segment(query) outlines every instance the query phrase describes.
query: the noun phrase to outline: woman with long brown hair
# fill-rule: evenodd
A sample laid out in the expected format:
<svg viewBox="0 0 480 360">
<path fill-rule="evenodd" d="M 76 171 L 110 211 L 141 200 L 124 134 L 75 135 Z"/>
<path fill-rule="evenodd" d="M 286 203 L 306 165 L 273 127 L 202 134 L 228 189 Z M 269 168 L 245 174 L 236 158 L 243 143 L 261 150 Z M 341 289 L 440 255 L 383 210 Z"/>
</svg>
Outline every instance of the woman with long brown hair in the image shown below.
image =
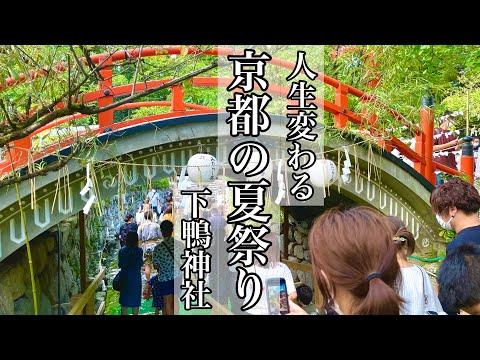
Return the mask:
<svg viewBox="0 0 480 360">
<path fill-rule="evenodd" d="M 329 209 L 315 220 L 309 234 L 309 245 L 311 254 L 314 276 L 319 285 L 320 291 L 323 296 L 323 309 L 332 308 L 337 314 L 362 315 L 399 315 L 402 304 L 402 300 L 396 290 L 400 285 L 401 279 L 399 265 L 396 258 L 396 248 L 392 240 L 393 236 L 393 231 L 386 217 L 374 209 L 362 206 L 357 206 L 347 209 Z M 291 302 L 291 313 L 300 313 L 299 308 Z"/>
<path fill-rule="evenodd" d="M 445 314 L 438 298 L 434 291 L 432 284 L 425 270 L 420 266 L 410 263 L 407 257 L 411 255 L 415 249 L 415 241 L 414 236 L 411 232 L 407 230 L 403 222 L 400 218 L 393 216 L 388 217 L 394 231 L 393 241 L 397 249 L 397 260 L 401 268 L 402 280 L 402 285 L 399 290 L 400 296 L 405 300 L 400 312 L 401 315 L 424 315 L 429 311 L 439 314 Z"/>
</svg>

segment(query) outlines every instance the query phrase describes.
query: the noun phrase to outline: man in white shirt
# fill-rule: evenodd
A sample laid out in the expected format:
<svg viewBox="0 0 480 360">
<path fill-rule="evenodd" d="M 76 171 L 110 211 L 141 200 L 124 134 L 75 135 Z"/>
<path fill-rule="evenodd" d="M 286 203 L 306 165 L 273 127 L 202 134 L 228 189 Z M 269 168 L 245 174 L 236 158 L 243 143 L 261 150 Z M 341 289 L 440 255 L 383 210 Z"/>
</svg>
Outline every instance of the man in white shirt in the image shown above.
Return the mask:
<svg viewBox="0 0 480 360">
<path fill-rule="evenodd" d="M 296 289 L 293 281 L 293 277 L 291 272 L 287 265 L 283 264 L 280 260 L 279 240 L 277 235 L 270 233 L 263 237 L 263 239 L 272 243 L 265 253 L 268 259 L 267 265 L 262 266 L 257 262 L 252 266 L 246 269 L 248 273 L 256 273 L 260 278 L 262 282 L 262 294 L 257 304 L 251 309 L 247 310 L 248 314 L 259 315 L 269 315 L 266 287 L 267 280 L 271 278 L 284 278 L 286 282 L 287 293 L 290 300 L 294 300 L 297 296 Z M 244 304 L 249 300 L 253 292 L 252 280 L 247 285 L 245 301 Z"/>
<path fill-rule="evenodd" d="M 159 224 L 152 221 L 153 215 L 152 211 L 146 211 L 145 214 L 145 220 L 138 229 L 138 233 L 139 239 L 143 243 L 150 240 L 155 240 L 161 237 Z"/>
</svg>

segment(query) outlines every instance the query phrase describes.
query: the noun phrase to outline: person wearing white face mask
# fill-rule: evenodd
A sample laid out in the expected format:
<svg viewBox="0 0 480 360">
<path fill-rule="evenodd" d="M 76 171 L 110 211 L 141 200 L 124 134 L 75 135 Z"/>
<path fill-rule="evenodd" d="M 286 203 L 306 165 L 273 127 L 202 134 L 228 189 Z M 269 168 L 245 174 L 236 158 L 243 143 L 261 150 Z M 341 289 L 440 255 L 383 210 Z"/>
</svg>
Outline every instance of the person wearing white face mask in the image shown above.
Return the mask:
<svg viewBox="0 0 480 360">
<path fill-rule="evenodd" d="M 473 185 L 458 178 L 453 178 L 433 190 L 430 197 L 430 202 L 433 211 L 436 215 L 437 220 L 441 227 L 447 230 L 454 230 L 457 234 L 455 238 L 447 245 L 446 254 L 447 256 L 457 248 L 462 245 L 468 243 L 473 243 L 480 244 L 480 220 L 478 216 L 478 212 L 480 208 L 480 195 Z"/>
</svg>

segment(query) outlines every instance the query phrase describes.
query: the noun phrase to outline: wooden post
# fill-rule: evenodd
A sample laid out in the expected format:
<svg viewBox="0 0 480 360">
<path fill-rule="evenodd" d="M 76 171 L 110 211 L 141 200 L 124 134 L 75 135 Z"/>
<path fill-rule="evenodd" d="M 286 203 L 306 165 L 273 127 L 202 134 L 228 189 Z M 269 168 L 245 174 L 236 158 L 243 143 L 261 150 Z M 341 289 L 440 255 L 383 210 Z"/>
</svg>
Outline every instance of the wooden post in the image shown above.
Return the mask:
<svg viewBox="0 0 480 360">
<path fill-rule="evenodd" d="M 436 176 L 434 172 L 435 168 L 433 161 L 433 147 L 434 113 L 432 109 L 430 108 L 433 104 L 433 100 L 431 96 L 423 96 L 422 99 L 422 107 L 420 111 L 422 129 L 425 137 L 424 155 L 426 164 L 425 167 L 425 172 L 424 176 L 434 185 L 436 184 Z"/>
<path fill-rule="evenodd" d="M 348 109 L 348 87 L 344 84 L 339 84 L 338 88 L 336 88 L 335 93 L 335 104 L 341 108 L 341 112 L 334 115 L 335 123 L 335 128 L 344 128 L 347 124 L 348 118 L 345 114 Z"/>
<path fill-rule="evenodd" d="M 288 246 L 289 240 L 288 235 L 289 237 L 289 224 L 288 217 L 289 215 L 288 211 L 288 207 L 284 206 L 283 209 L 283 214 L 284 218 L 283 223 L 283 231 L 284 241 L 284 245 L 283 249 L 284 259 L 288 259 Z"/>
<path fill-rule="evenodd" d="M 183 86 L 177 84 L 172 86 L 172 94 L 171 98 L 172 106 L 171 104 L 172 111 L 185 111 L 186 109 L 185 105 L 183 101 L 184 95 L 183 90 Z"/>
<path fill-rule="evenodd" d="M 112 89 L 113 85 L 112 76 L 112 56 L 103 62 L 102 66 L 106 66 L 99 71 L 104 80 L 98 82 L 99 89 L 102 93 L 98 99 L 98 106 L 101 107 L 108 106 L 114 102 Z M 104 128 L 113 125 L 114 121 L 114 109 L 110 109 L 112 110 L 105 111 L 98 114 L 99 128 Z M 100 63 L 104 60 L 100 59 Z"/>
<path fill-rule="evenodd" d="M 85 292 L 79 296 L 78 295 L 78 300 L 74 301 L 74 297 L 72 297 L 72 307 L 68 315 L 79 315 L 85 312 L 88 314 L 93 314 L 94 300 L 95 291 L 104 277 L 105 277 L 106 269 L 103 267 L 94 279 L 89 280 L 89 285 Z"/>
<path fill-rule="evenodd" d="M 418 154 L 425 160 L 425 134 L 422 130 L 422 132 L 417 135 L 416 134 L 415 143 L 415 152 Z M 414 166 L 415 170 L 423 176 L 425 177 L 425 165 L 418 161 L 414 161 Z"/>
<path fill-rule="evenodd" d="M 70 310 L 74 307 L 76 303 L 80 300 L 81 296 L 80 294 L 75 294 L 77 295 L 72 295 L 70 302 Z"/>
<path fill-rule="evenodd" d="M 88 298 L 87 304 L 86 302 L 83 314 L 86 315 L 95 315 L 94 305 L 95 301 L 94 294 L 95 296 L 95 293 L 91 293 L 93 294 Z M 89 281 L 88 285 L 91 286 L 89 285 L 93 282 L 91 281 Z"/>
<path fill-rule="evenodd" d="M 105 310 L 105 307 L 106 305 L 104 300 L 100 305 L 96 313 L 96 315 L 103 315 Z"/>
<path fill-rule="evenodd" d="M 474 165 L 473 146 L 471 142 L 472 138 L 468 136 L 464 138 L 465 143 L 462 146 L 462 152 L 460 162 L 460 169 L 462 173 L 468 176 L 468 181 L 473 185 L 474 177 Z"/>
<path fill-rule="evenodd" d="M 85 216 L 82 210 L 78 213 L 79 225 L 80 251 L 80 281 L 81 291 L 82 295 L 86 290 L 87 288 L 86 269 L 86 245 L 85 222 Z"/>
</svg>

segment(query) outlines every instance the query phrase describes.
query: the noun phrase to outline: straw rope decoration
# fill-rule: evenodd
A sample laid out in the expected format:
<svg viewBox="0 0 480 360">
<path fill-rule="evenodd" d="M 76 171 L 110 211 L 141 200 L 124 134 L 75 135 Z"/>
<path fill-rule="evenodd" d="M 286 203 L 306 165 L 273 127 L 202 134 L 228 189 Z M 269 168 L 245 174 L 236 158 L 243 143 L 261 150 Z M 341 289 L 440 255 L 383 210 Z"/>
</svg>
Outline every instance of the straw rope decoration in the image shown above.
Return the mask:
<svg viewBox="0 0 480 360">
<path fill-rule="evenodd" d="M 59 191 L 60 185 L 60 171 L 58 171 L 57 175 L 57 182 L 54 197 L 52 205 L 51 214 L 53 214 L 56 201 L 57 196 Z"/>
<path fill-rule="evenodd" d="M 125 189 L 125 176 L 122 165 L 135 166 L 147 166 L 147 173 L 151 174 L 150 167 L 172 167 L 175 174 L 177 167 L 181 169 L 184 165 L 153 164 L 149 165 L 142 163 L 116 161 L 112 160 L 97 160 L 90 162 L 93 169 L 93 164 L 112 165 L 118 166 L 119 172 L 119 187 Z M 378 138 L 370 138 L 343 147 L 347 148 L 352 147 L 354 151 L 355 165 L 355 181 L 357 185 L 359 180 L 360 166 L 356 150 L 356 146 L 365 143 L 369 144 L 369 165 L 368 170 L 370 179 L 372 172 L 371 166 L 373 165 L 377 178 L 381 177 L 379 170 L 375 163 L 371 141 Z M 326 154 L 335 151 L 337 152 L 337 167 L 341 170 L 341 162 L 342 156 L 339 148 L 321 152 L 316 154 L 320 159 L 324 159 Z M 94 192 L 97 198 L 97 203 L 100 201 L 99 190 L 95 172 L 92 170 L 92 181 L 95 183 Z M 61 182 L 59 173 L 56 189 L 51 211 L 53 214 L 53 211 Z M 70 189 L 69 175 L 67 170 L 64 167 L 64 188 Z M 284 166 L 285 174 L 285 183 L 286 189 L 289 189 L 289 182 L 286 162 L 289 159 L 283 159 L 285 162 Z M 34 177 L 32 187 L 33 191 L 32 200 L 32 206 L 36 206 L 36 193 L 35 195 L 36 186 Z M 324 188 L 324 195 L 330 194 L 330 184 L 327 182 L 327 189 Z M 337 184 L 337 190 L 340 192 L 341 182 L 340 175 Z M 72 160 L 84 161 L 84 158 L 77 157 L 73 157 Z M 33 163 L 29 166 L 34 166 L 33 157 L 33 151 L 29 158 Z M 286 206 L 290 206 L 290 199 L 287 194 Z M 226 164 L 220 165 L 225 174 Z M 204 166 L 212 166 L 210 165 L 196 165 L 198 169 Z M 200 171 L 200 184 L 203 184 L 203 180 Z M 148 179 L 146 184 L 151 186 L 151 179 Z M 98 207 L 100 214 L 103 213 L 101 207 Z M 36 150 L 37 154 L 46 153 Z M 114 176 L 111 185 L 113 185 L 115 178 Z M 64 194 L 66 200 L 69 195 Z M 203 147 L 202 145 L 199 147 L 200 151 Z M 274 161 L 278 161 L 281 159 L 275 159 Z M 62 156 L 58 155 L 59 159 Z"/>
<path fill-rule="evenodd" d="M 66 166 L 63 169 L 63 181 L 64 201 L 64 207 L 67 207 L 67 204 L 73 203 L 73 199 L 71 199 L 70 184 L 69 174 L 68 169 L 68 165 L 64 165 Z M 67 203 L 67 197 L 69 201 Z M 70 207 L 68 204 L 68 208 L 70 208 Z"/>
<path fill-rule="evenodd" d="M 126 162 L 110 160 L 95 160 L 96 164 L 113 165 L 126 165 L 131 166 L 135 165 L 141 167 L 146 165 L 144 163 Z M 365 143 L 369 143 L 373 140 L 382 139 L 379 137 L 367 139 L 353 144 L 342 146 L 347 148 L 352 147 Z M 154 164 L 149 165 L 149 167 L 164 167 L 181 168 L 186 165 Z M 324 158 L 324 154 L 337 151 L 340 149 L 337 148 L 321 152 L 315 153 L 320 159 Z M 72 160 L 85 161 L 85 159 L 80 157 L 72 157 Z M 36 154 L 42 154 L 47 155 L 47 152 L 37 151 Z M 209 167 L 212 165 L 195 165 L 198 167 Z M 19 149 L 30 150 L 28 149 L 19 147 L 15 147 Z M 287 161 L 289 158 L 280 158 Z M 162 153 L 167 151 L 157 153 L 157 156 Z M 275 159 L 272 161 L 277 161 L 281 159 Z M 63 157 L 59 155 L 59 159 Z M 218 165 L 221 166 L 227 166 L 225 165 Z"/>
<path fill-rule="evenodd" d="M 36 179 L 35 177 L 30 180 L 31 194 L 31 208 L 33 211 L 36 207 Z M 33 158 L 30 150 L 28 153 L 28 171 L 31 175 L 34 171 L 34 165 Z"/>
<path fill-rule="evenodd" d="M 90 167 L 91 169 L 90 174 L 92 179 L 94 194 L 96 196 L 96 200 L 98 212 L 100 216 L 103 216 L 103 212 L 100 203 L 101 205 L 101 198 L 98 183 L 96 174 L 93 163 Z"/>
<path fill-rule="evenodd" d="M 337 178 L 337 191 L 340 195 L 341 179 L 341 175 L 340 177 L 341 171 L 341 166 L 340 168 L 341 160 L 342 157 L 340 149 L 338 149 L 337 167 L 338 171 Z"/>
<path fill-rule="evenodd" d="M 356 152 L 356 147 L 353 147 L 354 153 L 354 158 L 355 166 L 354 164 L 355 170 L 355 188 L 359 187 L 358 186 L 359 176 L 360 171 L 360 167 L 358 159 L 357 150 Z"/>
<path fill-rule="evenodd" d="M 379 191 L 379 204 L 378 208 L 381 212 L 381 193 L 382 189 L 381 188 L 382 182 L 381 177 L 382 179 L 382 160 L 383 156 L 380 156 L 380 160 L 379 169 L 378 173 L 379 173 L 378 177 Z M 383 142 L 384 146 L 383 145 L 383 150 L 385 150 L 386 144 L 387 143 Z"/>
<path fill-rule="evenodd" d="M 147 167 L 147 176 L 146 185 L 147 189 L 151 189 L 152 187 L 152 177 L 150 167 L 149 165 L 145 166 Z"/>
<path fill-rule="evenodd" d="M 373 153 L 371 144 L 368 145 L 367 156 L 367 179 L 369 183 L 371 181 L 372 163 L 372 157 Z"/>
<path fill-rule="evenodd" d="M 177 191 L 177 173 L 175 168 L 173 168 L 173 193 L 172 195 L 176 193 Z M 172 205 L 172 215 L 174 220 L 174 224 L 178 223 L 176 221 L 177 217 L 176 210 L 177 210 L 176 208 L 174 209 Z M 173 202 L 173 195 L 172 197 L 172 204 Z"/>
</svg>

